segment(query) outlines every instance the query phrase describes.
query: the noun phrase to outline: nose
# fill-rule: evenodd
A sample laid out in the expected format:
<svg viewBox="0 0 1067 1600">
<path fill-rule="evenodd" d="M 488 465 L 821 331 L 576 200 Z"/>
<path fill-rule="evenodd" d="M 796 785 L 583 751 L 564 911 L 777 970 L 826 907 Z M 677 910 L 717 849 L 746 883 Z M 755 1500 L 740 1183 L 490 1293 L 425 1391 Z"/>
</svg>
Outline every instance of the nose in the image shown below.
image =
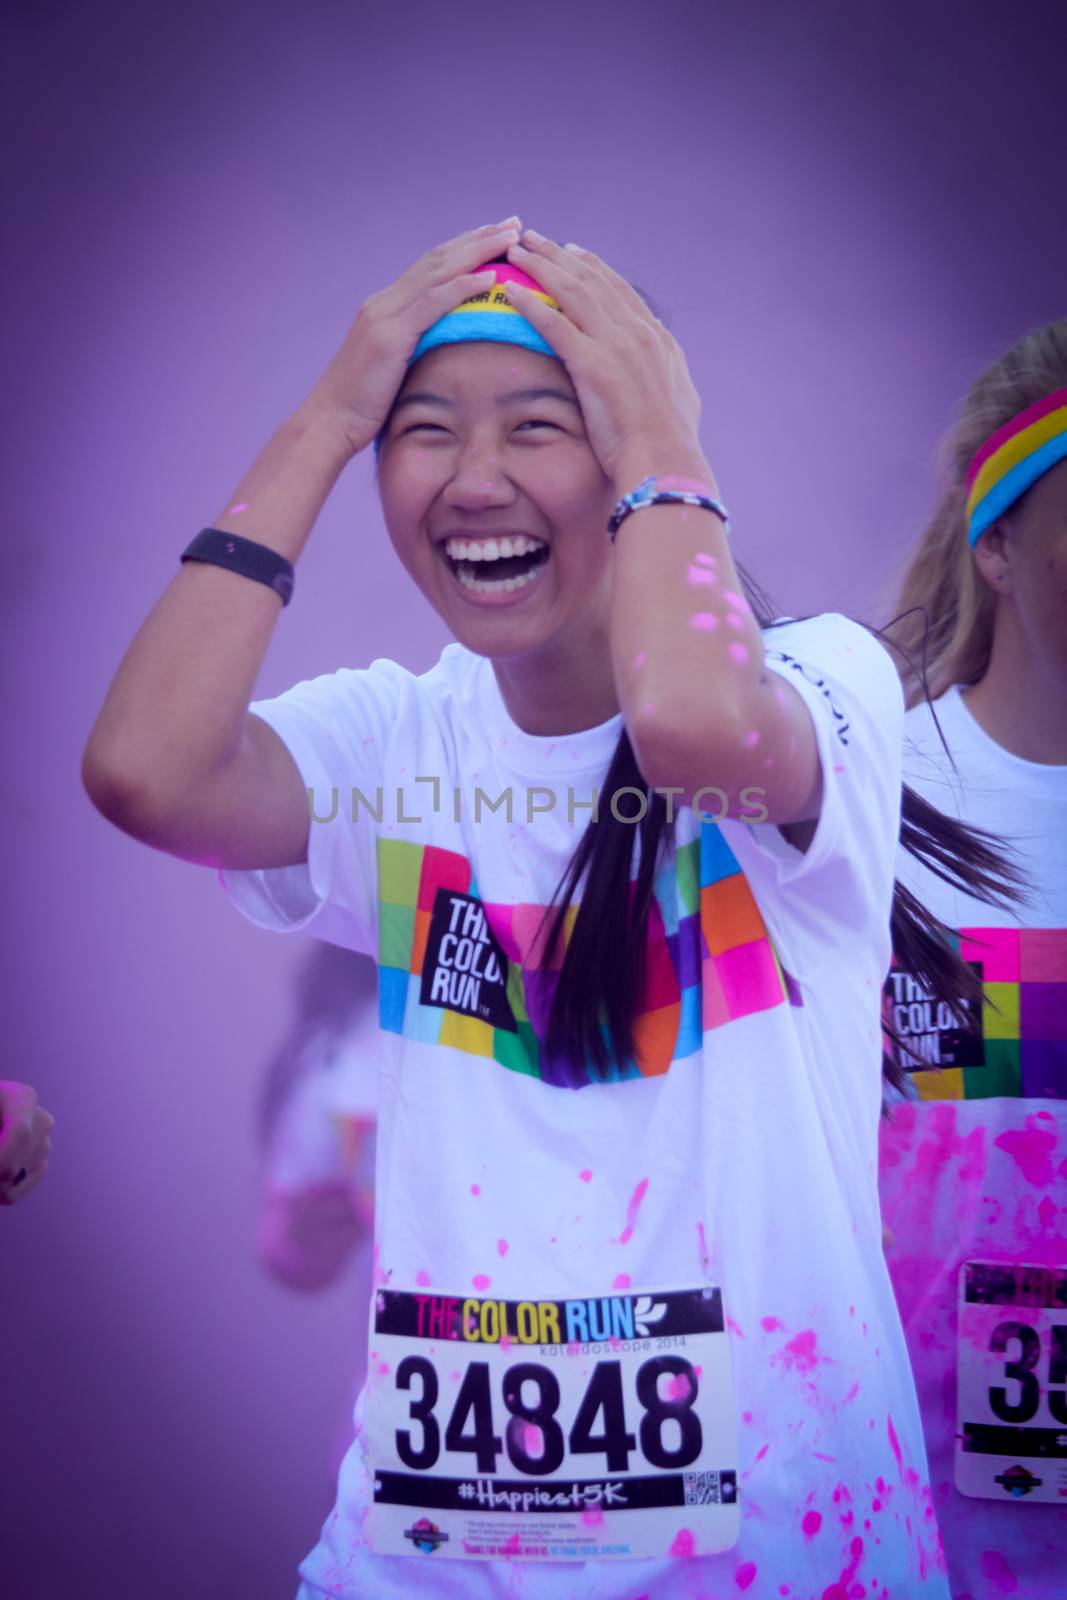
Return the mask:
<svg viewBox="0 0 1067 1600">
<path fill-rule="evenodd" d="M 516 497 L 515 488 L 506 473 L 496 446 L 472 439 L 464 444 L 456 460 L 454 472 L 443 492 L 443 498 L 446 504 L 456 509 L 473 510 L 493 508 L 512 504 Z"/>
</svg>

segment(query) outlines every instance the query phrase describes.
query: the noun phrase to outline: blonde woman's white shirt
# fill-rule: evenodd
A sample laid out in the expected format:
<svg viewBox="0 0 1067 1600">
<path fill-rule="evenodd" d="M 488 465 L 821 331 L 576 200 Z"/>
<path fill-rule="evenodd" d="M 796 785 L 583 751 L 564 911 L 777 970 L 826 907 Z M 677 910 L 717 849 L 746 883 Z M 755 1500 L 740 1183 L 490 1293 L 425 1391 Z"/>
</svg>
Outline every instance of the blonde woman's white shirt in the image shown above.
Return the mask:
<svg viewBox="0 0 1067 1600">
<path fill-rule="evenodd" d="M 897 1105 L 882 1133 L 880 1185 L 890 1265 L 918 1383 L 938 1520 L 942 1528 L 953 1594 L 983 1600 L 1015 1593 L 1026 1600 L 1062 1600 L 1067 1593 L 1067 1370 L 1057 1372 L 1056 1350 L 1067 1352 L 1067 767 L 1029 763 L 1009 753 L 985 734 L 954 687 L 930 708 L 923 702 L 905 717 L 905 780 L 934 805 L 1012 847 L 1029 884 L 1024 903 L 1013 911 L 992 907 L 949 886 L 902 853 L 899 874 L 948 927 L 982 980 L 987 1003 L 980 1024 L 966 1030 L 926 1000 L 906 972 L 891 973 L 886 993 L 893 1019 L 915 1053 L 908 1100 Z M 1030 1268 L 1020 1292 L 1019 1268 Z"/>
</svg>

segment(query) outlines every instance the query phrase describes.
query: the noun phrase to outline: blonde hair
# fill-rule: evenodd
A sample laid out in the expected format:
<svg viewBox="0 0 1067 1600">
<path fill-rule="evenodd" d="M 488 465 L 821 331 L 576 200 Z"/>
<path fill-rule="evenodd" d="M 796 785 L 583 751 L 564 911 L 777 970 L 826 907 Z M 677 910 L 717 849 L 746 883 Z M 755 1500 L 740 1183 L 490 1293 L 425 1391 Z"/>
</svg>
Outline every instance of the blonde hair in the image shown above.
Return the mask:
<svg viewBox="0 0 1067 1600">
<path fill-rule="evenodd" d="M 1067 384 L 1067 320 L 1058 320 L 1025 336 L 980 376 L 966 397 L 958 419 L 945 440 L 941 452 L 942 494 L 907 569 L 895 613 L 900 619 L 889 626 L 887 634 L 903 653 L 901 663 L 909 706 L 925 695 L 918 674 L 925 654 L 926 689 L 934 700 L 955 684 L 974 685 L 986 674 L 992 648 L 995 596 L 980 575 L 967 539 L 965 516 L 965 478 L 971 459 L 983 443 L 998 429 L 1035 402 Z"/>
</svg>

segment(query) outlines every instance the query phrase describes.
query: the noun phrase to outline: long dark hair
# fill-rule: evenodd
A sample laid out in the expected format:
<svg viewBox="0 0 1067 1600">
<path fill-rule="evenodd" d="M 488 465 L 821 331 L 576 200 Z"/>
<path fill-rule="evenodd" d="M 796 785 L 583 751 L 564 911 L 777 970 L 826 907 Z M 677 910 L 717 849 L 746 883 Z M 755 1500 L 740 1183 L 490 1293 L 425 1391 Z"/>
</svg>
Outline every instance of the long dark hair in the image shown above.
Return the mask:
<svg viewBox="0 0 1067 1600">
<path fill-rule="evenodd" d="M 563 940 L 568 914 L 580 883 L 583 895 L 564 952 L 545 1042 L 550 1057 L 569 1062 L 573 1083 L 584 1081 L 586 1067 L 603 1079 L 614 1064 L 627 1065 L 635 1060 L 634 1023 L 644 986 L 647 926 L 656 870 L 671 832 L 664 799 L 648 788 L 624 729 L 603 784 L 608 796 L 627 786 L 647 795 L 647 810 L 640 824 L 620 822 L 612 810 L 587 827 L 546 913 L 548 959 Z M 905 784 L 902 788 L 901 845 L 947 884 L 989 903 L 1005 905 L 1020 899 L 1021 873 L 993 836 L 945 815 Z M 891 933 L 894 958 L 963 1024 L 980 1013 L 984 991 L 979 977 L 951 945 L 947 928 L 897 879 L 892 900 Z M 908 1076 L 899 1059 L 908 1050 L 887 1021 L 884 1028 L 888 1047 L 883 1050 L 883 1080 L 899 1093 Z M 774 627 L 774 614 L 761 588 L 739 567 L 739 577 L 753 613 L 764 632 Z M 640 840 L 637 876 L 631 885 L 634 846 Z M 908 663 L 920 677 L 923 667 Z"/>
</svg>

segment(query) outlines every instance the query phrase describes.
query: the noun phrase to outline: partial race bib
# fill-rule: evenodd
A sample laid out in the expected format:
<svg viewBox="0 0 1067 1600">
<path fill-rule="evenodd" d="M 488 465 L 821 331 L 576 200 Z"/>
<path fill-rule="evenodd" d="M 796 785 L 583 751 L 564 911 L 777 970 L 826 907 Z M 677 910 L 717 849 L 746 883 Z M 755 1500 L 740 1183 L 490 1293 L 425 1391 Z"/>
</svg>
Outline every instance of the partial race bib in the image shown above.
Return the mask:
<svg viewBox="0 0 1067 1600">
<path fill-rule="evenodd" d="M 714 1553 L 735 1544 L 739 1531 L 736 1425 L 729 1346 L 719 1289 L 620 1293 L 595 1299 L 516 1301 L 382 1289 L 376 1294 L 371 1325 L 377 1377 L 367 1396 L 367 1442 L 374 1495 L 365 1530 L 376 1552 L 471 1559 L 580 1560 Z"/>
<path fill-rule="evenodd" d="M 968 1262 L 960 1268 L 958 1335 L 958 1400 L 955 1481 L 961 1494 L 1010 1502 L 1049 1502 L 1067 1506 L 1067 1268 L 992 1262 Z"/>
</svg>

